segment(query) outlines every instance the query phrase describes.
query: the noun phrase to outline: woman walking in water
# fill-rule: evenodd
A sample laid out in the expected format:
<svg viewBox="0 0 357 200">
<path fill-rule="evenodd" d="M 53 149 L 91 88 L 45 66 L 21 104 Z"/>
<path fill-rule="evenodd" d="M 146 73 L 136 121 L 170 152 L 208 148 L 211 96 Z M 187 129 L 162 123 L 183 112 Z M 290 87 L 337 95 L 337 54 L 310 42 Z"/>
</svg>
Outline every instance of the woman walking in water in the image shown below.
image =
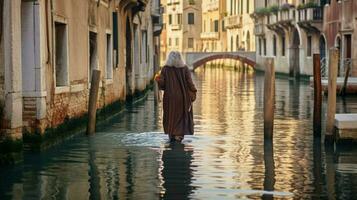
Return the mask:
<svg viewBox="0 0 357 200">
<path fill-rule="evenodd" d="M 155 76 L 155 79 L 158 83 L 160 89 L 164 91 L 163 104 L 163 122 L 164 130 L 165 134 L 168 134 L 171 142 L 176 141 L 182 142 L 184 135 L 193 135 L 194 131 L 193 126 L 193 117 L 192 104 L 196 97 L 197 90 L 195 86 L 192 81 L 190 72 L 188 68 L 183 61 L 180 53 L 176 51 L 173 51 L 169 53 L 165 66 L 162 69 L 160 75 Z"/>
</svg>

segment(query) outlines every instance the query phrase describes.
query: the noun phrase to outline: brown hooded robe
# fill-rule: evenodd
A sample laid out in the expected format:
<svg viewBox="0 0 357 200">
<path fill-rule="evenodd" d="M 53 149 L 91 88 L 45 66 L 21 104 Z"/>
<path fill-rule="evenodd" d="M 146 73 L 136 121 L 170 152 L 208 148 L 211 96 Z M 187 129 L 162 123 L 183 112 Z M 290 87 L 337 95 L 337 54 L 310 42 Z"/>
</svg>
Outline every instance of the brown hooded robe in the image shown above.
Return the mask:
<svg viewBox="0 0 357 200">
<path fill-rule="evenodd" d="M 192 94 L 196 94 L 197 90 L 192 80 L 190 72 L 187 66 L 180 67 L 170 66 L 164 66 L 161 71 L 160 78 L 157 82 L 158 82 L 159 88 L 164 91 L 163 104 L 163 120 L 164 132 L 169 135 L 176 136 L 193 135 L 194 131 L 193 115 L 192 108 Z"/>
</svg>

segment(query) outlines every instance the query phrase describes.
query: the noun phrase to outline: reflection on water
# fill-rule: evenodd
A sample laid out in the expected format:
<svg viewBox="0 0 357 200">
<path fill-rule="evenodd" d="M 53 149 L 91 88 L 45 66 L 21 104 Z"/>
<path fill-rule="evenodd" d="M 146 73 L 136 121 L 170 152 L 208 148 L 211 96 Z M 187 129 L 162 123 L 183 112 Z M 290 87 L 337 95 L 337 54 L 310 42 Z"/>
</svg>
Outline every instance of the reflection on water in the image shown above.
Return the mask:
<svg viewBox="0 0 357 200">
<path fill-rule="evenodd" d="M 193 152 L 193 148 L 187 148 L 185 144 L 175 144 L 171 144 L 163 151 L 162 158 L 163 165 L 161 170 L 161 174 L 163 179 L 163 194 L 162 199 L 178 199 L 180 200 L 189 199 L 190 195 L 193 191 L 195 187 L 192 184 L 192 177 L 193 177 L 191 165 Z"/>
<path fill-rule="evenodd" d="M 25 162 L 19 165 L 0 169 L 0 199 L 220 199 L 272 199 L 276 198 L 291 199 L 356 199 L 357 183 L 357 149 L 352 147 L 340 148 L 327 148 L 317 139 L 312 137 L 312 115 L 313 95 L 308 83 L 282 78 L 276 79 L 276 103 L 274 137 L 272 143 L 263 143 L 263 75 L 250 72 L 242 73 L 235 70 L 216 67 L 206 67 L 199 70 L 192 75 L 199 91 L 197 100 L 194 105 L 195 135 L 185 138 L 183 144 L 169 144 L 166 136 L 162 134 L 161 106 L 155 104 L 153 94 L 149 93 L 147 100 L 137 104 L 127 106 L 127 110 L 115 118 L 111 124 L 101 128 L 97 134 L 91 137 L 77 136 L 45 152 L 25 155 Z M 349 97 L 345 99 L 338 99 L 337 108 L 339 112 L 357 112 L 357 97 Z"/>
</svg>

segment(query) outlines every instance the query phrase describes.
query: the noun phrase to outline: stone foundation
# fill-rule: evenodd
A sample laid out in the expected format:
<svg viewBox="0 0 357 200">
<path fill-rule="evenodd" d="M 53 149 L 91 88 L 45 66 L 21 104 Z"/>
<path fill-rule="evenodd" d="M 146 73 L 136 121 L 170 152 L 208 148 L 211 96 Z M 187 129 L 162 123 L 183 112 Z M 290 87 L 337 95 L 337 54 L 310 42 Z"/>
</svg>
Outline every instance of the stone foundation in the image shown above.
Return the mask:
<svg viewBox="0 0 357 200">
<path fill-rule="evenodd" d="M 39 129 L 25 129 L 23 136 L 24 144 L 25 148 L 34 151 L 40 151 L 60 142 L 64 139 L 75 134 L 85 133 L 86 129 L 88 116 L 87 115 L 87 108 L 88 104 L 86 91 L 87 90 L 73 94 L 69 94 L 69 93 L 57 95 L 56 96 L 54 101 L 56 106 L 53 110 L 52 114 L 52 127 L 51 123 L 47 123 L 47 127 L 43 130 Z M 125 101 L 120 99 L 113 101 L 113 90 L 107 88 L 107 91 L 101 88 L 98 101 L 97 120 L 96 127 L 103 123 L 109 118 L 118 113 L 125 107 Z M 129 102 L 133 100 L 140 99 L 152 88 L 152 84 L 143 91 L 136 91 L 132 96 L 128 96 L 127 102 Z"/>
</svg>

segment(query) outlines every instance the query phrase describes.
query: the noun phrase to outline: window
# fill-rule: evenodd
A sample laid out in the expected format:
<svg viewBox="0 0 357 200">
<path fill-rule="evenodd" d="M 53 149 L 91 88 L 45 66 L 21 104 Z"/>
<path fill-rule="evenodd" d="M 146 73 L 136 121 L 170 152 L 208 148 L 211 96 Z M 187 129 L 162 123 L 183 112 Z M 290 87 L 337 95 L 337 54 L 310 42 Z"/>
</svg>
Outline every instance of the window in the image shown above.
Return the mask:
<svg viewBox="0 0 357 200">
<path fill-rule="evenodd" d="M 236 38 L 236 51 L 239 51 L 240 47 L 239 49 L 239 36 L 237 33 Z"/>
<path fill-rule="evenodd" d="M 225 26 L 225 22 L 224 24 L 225 20 L 222 20 L 222 32 L 225 32 L 226 31 Z"/>
<path fill-rule="evenodd" d="M 188 24 L 193 25 L 195 23 L 194 20 L 194 13 L 188 13 Z"/>
<path fill-rule="evenodd" d="M 286 49 L 285 44 L 285 36 L 282 36 L 282 56 L 285 56 L 285 47 Z"/>
<path fill-rule="evenodd" d="M 275 43 L 277 43 L 275 34 L 273 37 L 273 55 L 276 56 L 277 54 L 277 50 L 276 47 L 277 49 L 277 44 Z"/>
<path fill-rule="evenodd" d="M 106 78 L 108 79 L 112 79 L 113 77 L 113 69 L 112 56 L 113 58 L 112 52 L 113 54 L 112 49 L 112 41 L 111 41 L 112 39 L 110 34 L 106 34 L 107 38 L 106 36 L 107 41 L 106 56 Z"/>
<path fill-rule="evenodd" d="M 169 17 L 169 25 L 173 24 L 172 23 L 172 15 L 170 13 L 168 17 Z"/>
<path fill-rule="evenodd" d="M 214 23 L 214 32 L 218 32 L 219 31 L 218 26 L 219 26 L 218 21 L 219 20 L 215 20 Z"/>
<path fill-rule="evenodd" d="M 230 15 L 233 15 L 233 0 L 231 0 L 230 3 Z"/>
<path fill-rule="evenodd" d="M 194 39 L 192 38 L 188 38 L 188 48 L 193 48 L 194 46 Z"/>
<path fill-rule="evenodd" d="M 115 68 L 118 67 L 118 60 L 119 56 L 118 53 L 119 55 L 118 46 L 118 37 L 119 39 L 118 32 L 118 23 L 117 12 L 113 12 L 112 19 L 113 17 L 113 41 L 112 39 L 113 43 L 113 55 L 114 53 L 113 60 L 114 58 L 113 63 L 113 64 Z"/>
<path fill-rule="evenodd" d="M 250 1 L 249 0 L 245 2 L 247 2 L 247 13 L 249 13 L 249 3 Z"/>
<path fill-rule="evenodd" d="M 344 57 L 347 58 L 351 58 L 352 54 L 352 48 L 351 50 L 352 45 L 351 34 L 346 34 L 348 35 L 344 35 L 345 41 L 345 51 L 344 55 L 345 53 Z"/>
<path fill-rule="evenodd" d="M 233 36 L 231 36 L 231 51 L 233 51 Z"/>
<path fill-rule="evenodd" d="M 239 13 L 243 14 L 243 0 L 241 0 L 241 5 L 240 9 L 241 7 L 241 12 Z"/>
<path fill-rule="evenodd" d="M 55 69 L 56 85 L 57 87 L 64 86 L 68 85 L 68 46 L 67 29 L 67 25 L 62 23 L 55 22 Z"/>
<path fill-rule="evenodd" d="M 311 47 L 312 43 L 311 45 L 312 39 L 312 38 L 313 37 L 309 36 L 307 38 L 307 56 L 311 57 L 312 52 Z"/>
<path fill-rule="evenodd" d="M 264 38 L 263 41 L 263 49 L 264 47 L 263 51 L 264 49 L 264 54 L 266 57 L 266 38 Z"/>
<path fill-rule="evenodd" d="M 92 73 L 93 70 L 96 69 L 97 69 L 97 33 L 93 32 L 90 32 L 89 35 L 89 45 L 90 49 L 89 60 L 89 81 L 91 81 Z"/>
<path fill-rule="evenodd" d="M 168 44 L 170 47 L 172 43 L 171 42 L 171 38 L 169 38 Z"/>
<path fill-rule="evenodd" d="M 147 63 L 148 61 L 148 44 L 147 31 L 142 31 L 142 49 L 141 47 L 142 51 L 141 49 L 142 53 L 142 63 Z M 171 43 L 170 40 L 169 38 L 169 43 Z"/>
<path fill-rule="evenodd" d="M 177 24 L 182 24 L 182 14 L 177 14 Z"/>
<path fill-rule="evenodd" d="M 204 19 L 203 27 L 204 25 L 203 30 L 205 33 L 206 31 L 206 21 Z"/>
<path fill-rule="evenodd" d="M 259 51 L 259 55 L 262 55 L 262 48 L 261 39 L 260 37 L 258 41 Z"/>
<path fill-rule="evenodd" d="M 178 46 L 179 46 L 179 38 L 176 38 L 175 41 L 175 45 Z"/>
</svg>

